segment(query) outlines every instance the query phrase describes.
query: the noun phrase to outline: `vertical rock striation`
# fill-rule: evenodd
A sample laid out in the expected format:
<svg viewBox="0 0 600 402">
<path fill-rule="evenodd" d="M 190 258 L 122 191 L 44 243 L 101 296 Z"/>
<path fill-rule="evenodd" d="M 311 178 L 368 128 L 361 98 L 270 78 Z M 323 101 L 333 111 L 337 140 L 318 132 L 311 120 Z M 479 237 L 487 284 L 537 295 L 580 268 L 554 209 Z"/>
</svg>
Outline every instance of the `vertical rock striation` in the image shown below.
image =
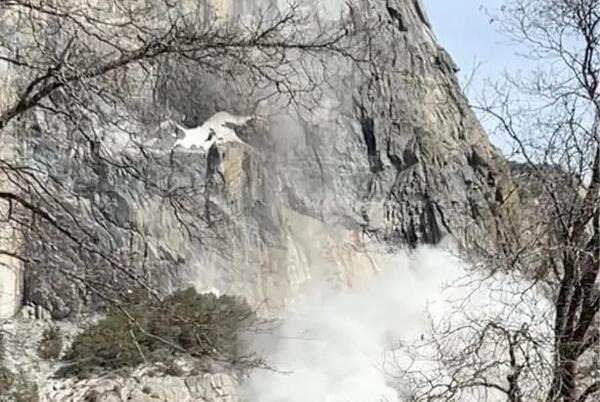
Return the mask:
<svg viewBox="0 0 600 402">
<path fill-rule="evenodd" d="M 73 233 L 96 233 L 109 252 L 106 256 L 79 247 L 77 252 L 57 252 L 52 228 L 38 222 L 41 234 L 28 234 L 25 299 L 50 310 L 57 319 L 100 306 L 109 294 L 99 297 L 88 281 L 112 285 L 113 291 L 122 292 L 143 282 L 164 292 L 188 285 L 244 295 L 267 311 L 277 311 L 313 277 L 333 278 L 343 286 L 358 286 L 379 269 L 379 256 L 398 248 L 425 243 L 436 244 L 449 235 L 466 248 L 496 249 L 508 247 L 512 185 L 503 160 L 491 145 L 463 95 L 456 79 L 457 67 L 436 41 L 420 1 L 362 1 L 355 2 L 352 15 L 382 21 L 379 31 L 372 33 L 372 68 L 366 73 L 343 61 L 330 59 L 321 73 L 326 78 L 317 105 L 309 112 L 292 112 L 288 109 L 259 108 L 256 112 L 271 117 L 254 121 L 236 131 L 245 143 L 226 143 L 214 146 L 206 153 L 170 147 L 158 137 L 170 137 L 169 129 L 143 133 L 146 138 L 156 137 L 153 147 L 143 154 L 126 145 L 128 136 L 108 127 L 93 127 L 106 138 L 113 136 L 110 155 L 135 167 L 164 188 L 155 192 L 146 180 L 112 165 L 93 147 L 77 143 L 67 150 L 60 141 L 29 146 L 32 163 L 47 168 L 67 185 L 56 190 L 61 201 L 56 213 L 78 217 Z M 198 78 L 211 92 L 194 92 L 200 84 L 188 88 L 165 85 L 154 88 L 167 107 L 201 123 L 225 105 L 242 111 L 251 100 L 237 99 L 208 85 L 209 80 Z M 24 132 L 70 131 L 39 113 L 21 124 Z M 253 12 L 234 1 L 221 1 L 213 4 L 220 14 L 237 15 Z M 189 105 L 210 105 L 190 116 Z M 172 207 L 174 194 L 183 217 Z M 270 6 L 273 2 L 256 2 L 256 6 Z"/>
<path fill-rule="evenodd" d="M 372 62 L 366 71 L 333 56 L 319 73 L 326 81 L 303 101 L 313 102 L 311 111 L 298 111 L 276 104 L 250 109 L 253 99 L 240 99 L 230 87 L 203 72 L 190 71 L 174 62 L 157 67 L 151 83 L 137 79 L 135 70 L 123 73 L 141 99 L 157 97 L 159 105 L 197 127 L 219 111 L 263 116 L 234 129 L 242 141 L 213 144 L 207 151 L 173 147 L 175 128 L 169 124 L 137 126 L 133 118 L 117 125 L 83 124 L 76 129 L 94 133 L 93 140 L 72 138 L 75 128 L 41 111 L 29 114 L 10 128 L 20 134 L 18 143 L 6 145 L 11 137 L 1 136 L 0 162 L 26 158 L 31 167 L 45 172 L 43 178 L 54 197 L 32 194 L 32 202 L 41 201 L 74 237 L 68 240 L 48 221 L 37 219 L 29 230 L 19 232 L 0 221 L 0 318 L 11 316 L 21 306 L 21 287 L 26 302 L 49 311 L 54 319 L 77 318 L 80 313 L 98 310 L 113 296 L 144 285 L 162 294 L 191 285 L 200 290 L 243 295 L 264 314 L 276 314 L 317 277 L 344 288 L 362 286 L 379 271 L 387 255 L 403 248 L 437 243 L 450 236 L 466 250 L 501 250 L 511 246 L 511 230 L 516 200 L 505 160 L 494 150 L 459 87 L 456 64 L 437 42 L 420 0 L 355 0 L 349 12 L 358 26 L 368 19 L 382 22 L 367 50 Z M 47 401 L 94 399 L 106 401 L 187 400 L 236 401 L 230 377 L 218 375 L 198 375 L 187 379 L 138 373 L 130 378 L 111 378 L 69 383 L 59 382 L 44 390 Z M 212 12 L 196 4 L 198 15 L 245 16 L 260 7 L 282 6 L 281 1 L 213 0 Z M 0 191 L 15 192 L 3 164 L 0 168 Z M 342 10 L 330 1 L 321 10 L 330 20 Z M 0 220 L 14 211 L 6 200 L 0 198 Z M 22 261 L 9 255 L 16 249 L 27 258 Z M 77 239 L 92 239 L 93 248 Z M 133 107 L 122 115 L 140 113 Z M 84 112 L 75 109 L 74 116 L 82 117 Z"/>
</svg>

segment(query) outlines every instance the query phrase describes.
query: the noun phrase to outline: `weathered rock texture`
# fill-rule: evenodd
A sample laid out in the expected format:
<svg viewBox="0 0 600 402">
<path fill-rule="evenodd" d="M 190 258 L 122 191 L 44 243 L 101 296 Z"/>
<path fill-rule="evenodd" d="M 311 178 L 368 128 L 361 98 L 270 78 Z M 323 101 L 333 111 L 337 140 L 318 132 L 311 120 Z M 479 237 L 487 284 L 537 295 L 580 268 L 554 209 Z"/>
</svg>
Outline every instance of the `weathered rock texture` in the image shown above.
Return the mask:
<svg viewBox="0 0 600 402">
<path fill-rule="evenodd" d="M 518 254 L 522 266 L 527 267 L 524 271 L 535 277 L 545 277 L 552 274 L 548 271 L 556 265 L 554 261 L 561 260 L 564 247 L 564 241 L 561 236 L 562 228 L 559 222 L 569 222 L 581 209 L 585 195 L 581 183 L 561 167 L 556 165 L 510 162 L 511 173 L 515 186 L 515 191 L 518 195 L 522 218 L 515 227 L 520 234 L 522 251 Z M 591 234 L 593 223 L 589 222 L 589 229 Z"/>
<path fill-rule="evenodd" d="M 195 402 L 199 401 L 214 402 L 238 402 L 235 390 L 235 384 L 229 376 L 221 374 L 207 374 L 182 377 L 175 377 L 162 374 L 153 374 L 140 370 L 129 377 L 112 377 L 76 382 L 68 382 L 60 384 L 61 389 L 49 390 L 43 393 L 40 402 L 67 401 L 84 401 L 91 400 L 101 402 L 155 402 L 159 401 L 166 402 Z"/>
<path fill-rule="evenodd" d="M 17 205 L 8 200 L 0 200 L 0 318 L 10 317 L 16 313 L 21 305 L 22 299 L 23 267 L 22 261 L 18 258 L 21 245 L 22 236 L 20 232 L 10 220 L 19 215 L 20 211 Z M 15 144 L 10 138 L 0 137 L 0 161 L 11 160 L 15 160 Z M 19 190 L 11 181 L 12 177 L 8 174 L 4 174 L 6 165 L 2 164 L 0 167 L 0 192 L 14 192 Z"/>
<path fill-rule="evenodd" d="M 76 239 L 92 237 L 94 245 L 79 243 L 65 251 L 61 232 L 41 220 L 27 236 L 26 300 L 49 310 L 58 319 L 98 306 L 114 291 L 121 292 L 145 282 L 165 293 L 182 285 L 242 294 L 268 311 L 275 311 L 295 295 L 312 276 L 336 277 L 340 284 L 354 286 L 378 270 L 377 253 L 421 243 L 436 243 L 449 234 L 468 247 L 501 248 L 507 243 L 506 228 L 511 212 L 506 203 L 512 187 L 503 161 L 489 143 L 479 123 L 465 101 L 455 77 L 456 67 L 435 39 L 420 2 L 392 1 L 386 7 L 376 1 L 365 15 L 385 22 L 375 36 L 373 53 L 377 70 L 366 76 L 354 70 L 348 61 L 332 60 L 326 68 L 337 69 L 329 80 L 332 89 L 325 88 L 316 108 L 298 115 L 279 109 L 276 116 L 237 131 L 249 146 L 231 143 L 211 149 L 208 155 L 182 150 L 169 151 L 169 142 L 158 141 L 143 154 L 126 144 L 129 135 L 112 127 L 90 127 L 102 134 L 96 148 L 85 143 L 38 140 L 70 129 L 42 113 L 19 128 L 31 134 L 27 157 L 41 169 L 48 169 L 61 180 L 60 186 L 47 182 L 59 196 L 50 202 L 56 218 L 65 221 Z M 233 98 L 212 97 L 219 89 L 200 90 L 198 81 L 195 87 L 174 89 L 167 84 L 157 89 L 169 108 L 189 118 L 189 104 L 206 105 L 192 120 L 204 117 L 234 103 Z M 164 127 L 153 133 L 150 127 L 139 135 L 146 138 L 171 136 Z M 239 101 L 237 108 L 242 111 L 246 102 Z"/>
<path fill-rule="evenodd" d="M 43 360 L 36 354 L 43 330 L 50 325 L 49 321 L 28 317 L 18 317 L 9 322 L 0 323 L 0 330 L 4 352 L 0 361 L 0 365 L 16 373 L 19 382 L 27 385 L 17 395 L 24 395 L 24 392 L 32 391 L 33 384 L 38 384 L 39 402 L 55 402 L 59 401 L 78 402 L 88 401 L 121 402 L 131 401 L 142 402 L 195 402 L 199 401 L 214 402 L 238 402 L 235 392 L 236 383 L 231 375 L 216 373 L 197 373 L 190 371 L 183 360 L 179 365 L 179 374 L 172 373 L 163 365 L 143 366 L 126 375 L 116 373 L 96 378 L 78 380 L 55 378 L 54 373 L 61 364 Z M 77 330 L 75 325 L 68 323 L 60 323 L 61 333 L 67 344 Z M 9 395 L 0 394 L 0 402 L 14 402 Z"/>
<path fill-rule="evenodd" d="M 88 128 L 99 134 L 95 143 L 62 141 L 73 130 L 41 112 L 18 124 L 20 131 L 29 133 L 25 158 L 59 179 L 60 185 L 47 180 L 57 199 L 45 199 L 54 215 L 74 236 L 69 240 L 47 221 L 36 221 L 35 230 L 25 233 L 26 266 L 25 295 L 28 302 L 44 307 L 56 318 L 77 317 L 77 313 L 96 309 L 117 293 L 148 285 L 162 294 L 184 285 L 243 295 L 264 312 L 276 312 L 297 295 L 311 278 L 320 277 L 336 281 L 342 286 L 359 286 L 379 270 L 380 255 L 401 247 L 438 242 L 450 235 L 464 247 L 490 249 L 509 247 L 512 185 L 504 162 L 490 143 L 464 98 L 456 78 L 456 66 L 435 39 L 420 1 L 357 1 L 355 13 L 385 22 L 373 40 L 375 67 L 368 74 L 332 59 L 324 73 L 330 84 L 311 112 L 290 113 L 288 108 L 237 130 L 247 144 L 231 143 L 212 148 L 206 153 L 171 148 L 173 128 L 165 126 L 128 127 L 153 144 L 143 151 L 129 143 L 126 131 L 100 125 Z M 219 110 L 244 113 L 251 101 L 237 98 L 206 77 L 196 76 L 190 86 L 175 86 L 167 79 L 153 83 L 157 98 L 184 120 L 198 124 Z M 163 401 L 230 401 L 227 395 L 216 396 L 210 378 L 168 379 L 174 386 L 159 385 Z M 99 401 L 148 400 L 143 384 L 133 379 L 108 382 Z M 79 400 L 83 397 L 57 392 L 47 400 Z M 232 10 L 233 3 L 219 1 L 217 10 Z M 51 133 L 64 133 L 53 142 Z M 264 115 L 274 110 L 264 109 L 257 112 Z M 77 239 L 94 239 L 79 243 Z"/>
</svg>

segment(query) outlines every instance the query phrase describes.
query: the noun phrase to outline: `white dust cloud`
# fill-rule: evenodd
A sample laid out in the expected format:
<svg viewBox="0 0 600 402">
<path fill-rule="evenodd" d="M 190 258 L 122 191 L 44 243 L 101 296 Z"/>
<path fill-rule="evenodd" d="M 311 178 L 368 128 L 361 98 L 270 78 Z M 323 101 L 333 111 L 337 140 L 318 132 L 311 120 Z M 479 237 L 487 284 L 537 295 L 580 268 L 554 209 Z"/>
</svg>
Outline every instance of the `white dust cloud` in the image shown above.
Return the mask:
<svg viewBox="0 0 600 402">
<path fill-rule="evenodd" d="M 316 284 L 291 306 L 275 334 L 260 335 L 253 346 L 276 371 L 264 370 L 255 372 L 242 389 L 242 400 L 266 402 L 400 402 L 396 390 L 388 384 L 385 365 L 385 354 L 398 339 L 410 340 L 419 338 L 427 330 L 426 304 L 440 305 L 443 284 L 460 276 L 464 271 L 460 260 L 441 250 L 423 247 L 410 255 L 396 256 L 385 263 L 382 273 L 363 289 L 339 294 L 323 283 Z"/>
<path fill-rule="evenodd" d="M 404 402 L 411 393 L 416 379 L 401 376 L 402 368 L 409 367 L 420 374 L 439 373 L 439 380 L 445 380 L 443 365 L 433 357 L 416 361 L 400 345 L 428 345 L 433 333 L 445 328 L 458 328 L 464 322 L 480 322 L 482 326 L 492 320 L 517 330 L 525 324 L 538 329 L 532 335 L 541 340 L 548 331 L 551 309 L 546 299 L 531 285 L 519 278 L 501 274 L 490 276 L 482 269 L 468 271 L 466 264 L 449 252 L 431 247 L 422 247 L 413 253 L 389 258 L 382 266 L 382 272 L 362 289 L 354 289 L 339 293 L 323 282 L 313 284 L 288 310 L 276 331 L 258 336 L 253 345 L 254 349 L 264 356 L 273 370 L 258 370 L 244 383 L 241 394 L 243 402 Z M 456 335 L 443 341 L 449 357 L 480 333 L 456 331 Z M 490 359 L 501 359 L 501 345 L 493 339 L 482 345 L 482 352 L 488 354 Z M 483 399 L 476 392 L 467 391 L 460 397 L 465 401 L 496 401 L 506 397 L 489 394 Z M 507 377 L 508 367 L 483 373 L 491 381 L 502 383 Z M 433 350 L 421 347 L 422 356 L 434 357 Z M 463 373 L 468 377 L 473 374 L 468 364 Z"/>
</svg>

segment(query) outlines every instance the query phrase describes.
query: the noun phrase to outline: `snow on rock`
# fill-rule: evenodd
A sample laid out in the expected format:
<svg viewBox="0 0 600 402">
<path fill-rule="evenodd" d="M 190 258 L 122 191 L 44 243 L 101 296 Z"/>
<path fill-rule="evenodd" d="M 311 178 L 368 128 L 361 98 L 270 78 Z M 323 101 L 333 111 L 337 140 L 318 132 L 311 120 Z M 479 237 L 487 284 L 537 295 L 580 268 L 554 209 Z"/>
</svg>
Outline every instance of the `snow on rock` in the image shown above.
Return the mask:
<svg viewBox="0 0 600 402">
<path fill-rule="evenodd" d="M 180 147 L 188 149 L 198 148 L 207 151 L 215 143 L 220 144 L 228 142 L 235 142 L 247 145 L 237 135 L 232 127 L 244 125 L 254 118 L 251 116 L 235 116 L 225 112 L 219 112 L 215 114 L 199 127 L 188 129 L 178 126 L 184 133 L 184 137 L 179 139 L 175 142 L 174 147 Z"/>
</svg>

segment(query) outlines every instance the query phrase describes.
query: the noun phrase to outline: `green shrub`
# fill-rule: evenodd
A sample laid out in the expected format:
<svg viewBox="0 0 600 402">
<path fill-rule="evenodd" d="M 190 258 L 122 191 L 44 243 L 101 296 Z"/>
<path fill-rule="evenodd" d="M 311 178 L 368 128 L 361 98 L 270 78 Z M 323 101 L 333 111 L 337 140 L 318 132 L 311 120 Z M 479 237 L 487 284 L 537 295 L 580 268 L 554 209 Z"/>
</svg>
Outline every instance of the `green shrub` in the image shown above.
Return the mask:
<svg viewBox="0 0 600 402">
<path fill-rule="evenodd" d="M 39 402 L 39 393 L 37 384 L 26 377 L 25 373 L 21 372 L 17 375 L 12 372 L 3 366 L 0 366 L 0 402 L 8 401 L 13 402 Z"/>
<path fill-rule="evenodd" d="M 62 336 L 58 327 L 52 326 L 44 330 L 43 334 L 37 349 L 38 355 L 43 359 L 49 360 L 58 358 L 62 350 L 63 345 L 63 341 Z"/>
<path fill-rule="evenodd" d="M 2 365 L 0 365 L 0 395 L 6 395 L 11 388 L 15 380 L 14 375 L 12 372 Z"/>
<path fill-rule="evenodd" d="M 39 392 L 37 384 L 26 377 L 25 373 L 20 372 L 17 379 L 14 383 L 12 392 L 9 394 L 12 398 L 12 402 L 39 402 Z"/>
<path fill-rule="evenodd" d="M 187 289 L 170 295 L 160 302 L 136 293 L 126 303 L 110 308 L 105 318 L 83 330 L 75 339 L 63 357 L 68 363 L 61 375 L 83 377 L 112 370 L 137 366 L 146 361 L 150 362 L 167 361 L 180 354 L 189 354 L 197 358 L 211 358 L 229 362 L 233 362 L 242 356 L 239 339 L 240 332 L 254 321 L 255 315 L 247 303 L 241 299 L 227 295 L 218 297 L 212 294 L 199 294 L 193 289 Z"/>
<path fill-rule="evenodd" d="M 4 355 L 5 351 L 4 346 L 3 335 L 0 331 L 0 402 L 10 401 L 11 402 L 38 402 L 39 398 L 38 387 L 36 383 L 28 379 L 24 372 L 20 371 L 16 374 L 4 366 Z"/>
</svg>

